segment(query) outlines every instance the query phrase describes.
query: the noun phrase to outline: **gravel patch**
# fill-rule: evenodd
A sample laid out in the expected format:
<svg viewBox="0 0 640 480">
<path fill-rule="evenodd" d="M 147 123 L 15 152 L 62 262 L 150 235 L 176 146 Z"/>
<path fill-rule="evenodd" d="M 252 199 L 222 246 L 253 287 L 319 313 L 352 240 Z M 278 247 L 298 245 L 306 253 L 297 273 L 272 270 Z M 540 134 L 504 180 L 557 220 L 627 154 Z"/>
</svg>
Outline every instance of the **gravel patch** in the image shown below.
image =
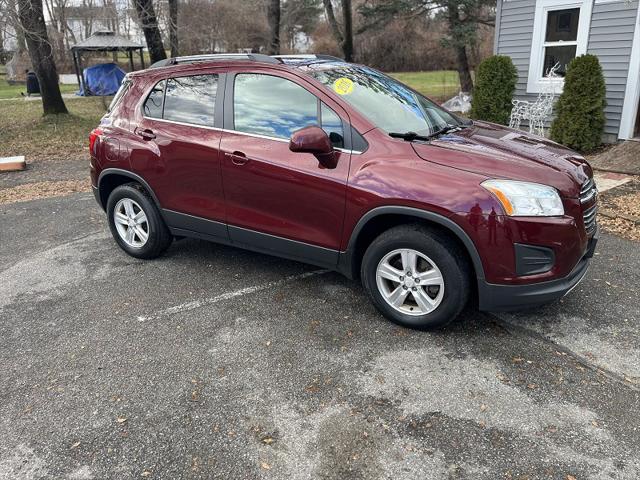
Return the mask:
<svg viewBox="0 0 640 480">
<path fill-rule="evenodd" d="M 599 208 L 601 213 L 598 217 L 599 225 L 606 231 L 634 241 L 640 241 L 640 177 L 633 177 L 632 181 L 608 191 L 600 195 L 600 203 Z"/>
<path fill-rule="evenodd" d="M 62 196 L 74 193 L 90 191 L 91 186 L 88 179 L 82 180 L 49 181 L 30 183 L 4 189 L 0 189 L 0 205 L 51 197 Z"/>
</svg>

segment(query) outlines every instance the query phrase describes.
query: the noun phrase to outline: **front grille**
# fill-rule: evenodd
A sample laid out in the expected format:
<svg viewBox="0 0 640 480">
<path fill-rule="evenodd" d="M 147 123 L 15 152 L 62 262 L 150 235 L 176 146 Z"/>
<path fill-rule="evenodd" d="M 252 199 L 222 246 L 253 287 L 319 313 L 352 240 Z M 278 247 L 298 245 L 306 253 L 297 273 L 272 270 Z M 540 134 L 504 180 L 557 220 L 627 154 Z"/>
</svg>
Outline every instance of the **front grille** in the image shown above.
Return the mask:
<svg viewBox="0 0 640 480">
<path fill-rule="evenodd" d="M 589 202 L 591 199 L 597 195 L 597 190 L 594 179 L 590 177 L 581 187 L 579 197 L 582 204 Z"/>
<path fill-rule="evenodd" d="M 597 205 L 595 202 L 593 205 L 583 210 L 583 220 L 585 231 L 589 237 L 595 233 L 597 226 L 596 222 L 597 210 Z M 597 189 L 593 178 L 589 178 L 581 187 L 579 197 L 581 205 L 589 203 L 597 197 Z"/>
<path fill-rule="evenodd" d="M 596 230 L 597 224 L 596 226 L 597 205 L 593 205 L 593 206 L 583 211 L 583 218 L 585 230 L 588 236 L 590 236 L 594 234 Z"/>
</svg>

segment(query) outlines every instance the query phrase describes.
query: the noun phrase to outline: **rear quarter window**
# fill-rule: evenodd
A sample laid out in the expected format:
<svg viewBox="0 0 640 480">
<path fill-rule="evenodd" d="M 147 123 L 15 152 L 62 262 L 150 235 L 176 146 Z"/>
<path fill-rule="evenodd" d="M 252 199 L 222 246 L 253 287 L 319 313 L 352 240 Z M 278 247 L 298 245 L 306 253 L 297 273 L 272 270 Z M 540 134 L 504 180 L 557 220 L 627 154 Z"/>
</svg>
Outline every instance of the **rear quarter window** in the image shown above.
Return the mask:
<svg viewBox="0 0 640 480">
<path fill-rule="evenodd" d="M 162 118 L 162 111 L 163 105 L 164 91 L 166 82 L 167 81 L 163 80 L 156 84 L 151 91 L 148 96 L 144 104 L 144 115 L 148 117 L 155 118 Z"/>
<path fill-rule="evenodd" d="M 113 112 L 120 102 L 124 97 L 129 90 L 132 84 L 131 80 L 125 78 L 122 83 L 112 100 L 107 110 L 107 115 Z"/>
</svg>

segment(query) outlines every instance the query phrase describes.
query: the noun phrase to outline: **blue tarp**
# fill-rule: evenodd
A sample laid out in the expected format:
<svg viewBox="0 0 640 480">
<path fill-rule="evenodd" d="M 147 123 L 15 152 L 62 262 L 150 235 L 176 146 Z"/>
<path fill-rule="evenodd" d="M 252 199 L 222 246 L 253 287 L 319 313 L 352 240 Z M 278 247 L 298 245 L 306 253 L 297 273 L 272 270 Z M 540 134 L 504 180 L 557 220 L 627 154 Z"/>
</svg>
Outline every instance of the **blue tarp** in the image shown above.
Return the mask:
<svg viewBox="0 0 640 480">
<path fill-rule="evenodd" d="M 114 95 L 117 91 L 126 73 L 114 63 L 107 63 L 105 64 L 100 64 L 90 67 L 84 69 L 83 74 L 84 81 L 91 95 L 102 96 Z M 77 95 L 83 96 L 84 94 L 81 88 Z"/>
</svg>

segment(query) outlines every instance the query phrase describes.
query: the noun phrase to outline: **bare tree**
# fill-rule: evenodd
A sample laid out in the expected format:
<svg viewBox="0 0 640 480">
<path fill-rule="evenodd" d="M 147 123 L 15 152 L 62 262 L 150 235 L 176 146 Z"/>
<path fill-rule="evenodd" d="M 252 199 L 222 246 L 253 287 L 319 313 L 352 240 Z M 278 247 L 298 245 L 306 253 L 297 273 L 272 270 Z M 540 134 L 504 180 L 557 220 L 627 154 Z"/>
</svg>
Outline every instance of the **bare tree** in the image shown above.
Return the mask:
<svg viewBox="0 0 640 480">
<path fill-rule="evenodd" d="M 179 47 L 178 24 L 178 0 L 168 0 L 169 14 L 169 19 L 168 23 L 169 31 L 169 36 L 171 55 L 173 57 L 179 56 Z"/>
<path fill-rule="evenodd" d="M 269 26 L 269 37 L 268 54 L 272 55 L 276 55 L 280 53 L 280 29 L 281 9 L 280 0 L 268 0 L 267 14 Z"/>
<path fill-rule="evenodd" d="M 336 18 L 333 7 L 332 0 L 323 0 L 326 16 L 334 38 L 342 50 L 345 60 L 351 62 L 354 58 L 353 34 L 352 27 L 352 7 L 351 0 L 341 0 L 341 4 L 343 20 L 342 29 Z"/>
<path fill-rule="evenodd" d="M 44 114 L 53 114 L 68 113 L 59 88 L 57 72 L 51 45 L 48 39 L 46 26 L 44 18 L 42 0 L 18 0 L 18 10 L 20 22 L 23 29 L 30 58 L 40 85 Z"/>
<path fill-rule="evenodd" d="M 151 63 L 153 63 L 167 58 L 159 28 L 152 0 L 134 0 L 135 5 L 138 17 L 142 26 L 150 56 Z"/>
</svg>

